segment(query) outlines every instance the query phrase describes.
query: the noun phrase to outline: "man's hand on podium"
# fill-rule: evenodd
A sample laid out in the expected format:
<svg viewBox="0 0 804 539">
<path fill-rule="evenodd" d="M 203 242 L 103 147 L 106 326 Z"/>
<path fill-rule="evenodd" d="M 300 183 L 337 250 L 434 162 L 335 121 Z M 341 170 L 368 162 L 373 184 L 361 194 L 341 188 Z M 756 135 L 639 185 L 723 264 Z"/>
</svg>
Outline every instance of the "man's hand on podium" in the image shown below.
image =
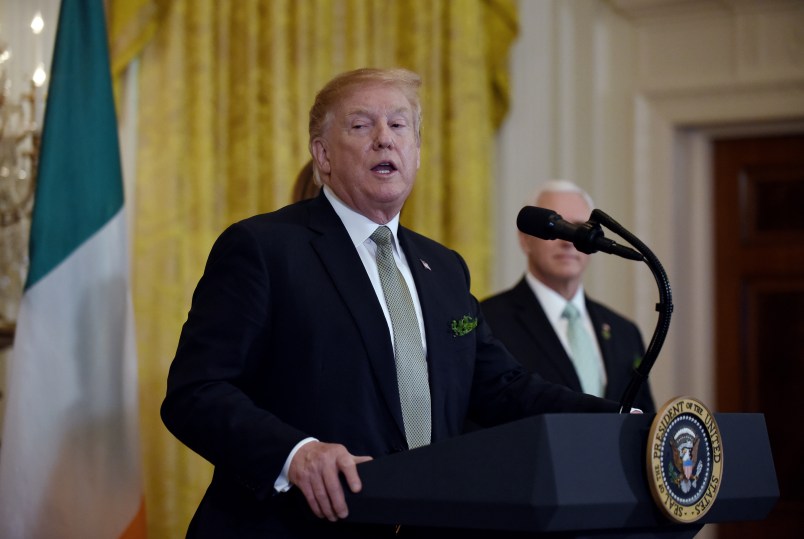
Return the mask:
<svg viewBox="0 0 804 539">
<path fill-rule="evenodd" d="M 351 491 L 356 494 L 363 488 L 355 465 L 371 460 L 371 456 L 353 456 L 343 445 L 312 441 L 301 446 L 292 459 L 288 473 L 290 482 L 300 488 L 314 514 L 320 518 L 326 518 L 332 522 L 348 517 L 348 511 L 339 475 L 343 474 Z"/>
</svg>

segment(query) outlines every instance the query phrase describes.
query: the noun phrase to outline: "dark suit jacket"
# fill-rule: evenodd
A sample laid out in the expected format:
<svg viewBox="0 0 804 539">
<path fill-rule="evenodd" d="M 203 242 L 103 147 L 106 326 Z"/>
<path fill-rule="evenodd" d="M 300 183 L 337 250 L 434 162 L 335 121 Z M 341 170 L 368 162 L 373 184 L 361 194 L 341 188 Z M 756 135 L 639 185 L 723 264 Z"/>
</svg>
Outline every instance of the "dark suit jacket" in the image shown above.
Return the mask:
<svg viewBox="0 0 804 539">
<path fill-rule="evenodd" d="M 547 317 L 538 299 L 524 278 L 515 287 L 485 300 L 481 304 L 484 315 L 494 334 L 527 369 L 540 375 L 547 380 L 564 385 L 577 391 L 581 390 L 580 382 L 573 365 Z M 605 395 L 608 399 L 619 401 L 630 381 L 635 364 L 644 356 L 645 350 L 641 334 L 636 325 L 603 305 L 586 297 L 586 304 L 603 358 L 608 380 Z M 655 407 L 649 386 L 646 382 L 636 397 L 634 405 L 646 412 L 655 412 Z"/>
<path fill-rule="evenodd" d="M 188 537 L 273 537 L 356 536 L 360 533 L 341 523 L 333 525 L 315 518 L 293 488 L 290 494 L 274 494 L 273 485 L 292 448 L 305 437 L 344 444 L 351 453 L 379 458 L 406 449 L 391 340 L 382 309 L 358 255 L 340 219 L 323 194 L 272 213 L 256 216 L 232 225 L 217 239 L 195 293 L 169 374 L 167 394 L 161 410 L 164 423 L 175 436 L 216 466 L 212 482 L 191 524 Z M 475 299 L 469 293 L 469 272 L 459 254 L 400 226 L 398 236 L 412 270 L 421 303 L 425 327 L 432 406 L 432 441 L 460 434 L 467 414 L 482 424 L 501 423 L 537 413 L 565 411 L 618 411 L 616 403 L 581 395 L 528 374 L 492 336 Z M 466 335 L 454 336 L 450 323 L 467 315 L 478 318 L 478 327 Z"/>
</svg>

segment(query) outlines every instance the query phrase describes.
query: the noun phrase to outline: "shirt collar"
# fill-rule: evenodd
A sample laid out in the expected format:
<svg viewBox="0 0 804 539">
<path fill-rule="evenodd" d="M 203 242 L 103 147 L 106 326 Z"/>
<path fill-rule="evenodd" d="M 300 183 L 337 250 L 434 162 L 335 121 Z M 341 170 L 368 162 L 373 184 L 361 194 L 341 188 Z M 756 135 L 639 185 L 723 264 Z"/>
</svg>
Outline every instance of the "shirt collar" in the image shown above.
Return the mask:
<svg viewBox="0 0 804 539">
<path fill-rule="evenodd" d="M 355 211 L 338 198 L 332 190 L 326 184 L 323 187 L 324 194 L 343 223 L 349 235 L 352 242 L 356 247 L 363 244 L 380 225 L 372 221 L 363 215 Z M 385 224 L 391 231 L 394 239 L 394 243 L 398 245 L 397 235 L 400 215 L 396 214 L 389 222 Z"/>
<path fill-rule="evenodd" d="M 565 307 L 568 301 L 558 293 L 543 283 L 528 271 L 525 275 L 526 281 L 536 296 L 543 308 L 548 318 L 553 322 L 560 320 Z M 581 284 L 573 297 L 569 300 L 578 310 L 581 316 L 585 318 L 587 315 L 583 285 Z"/>
</svg>

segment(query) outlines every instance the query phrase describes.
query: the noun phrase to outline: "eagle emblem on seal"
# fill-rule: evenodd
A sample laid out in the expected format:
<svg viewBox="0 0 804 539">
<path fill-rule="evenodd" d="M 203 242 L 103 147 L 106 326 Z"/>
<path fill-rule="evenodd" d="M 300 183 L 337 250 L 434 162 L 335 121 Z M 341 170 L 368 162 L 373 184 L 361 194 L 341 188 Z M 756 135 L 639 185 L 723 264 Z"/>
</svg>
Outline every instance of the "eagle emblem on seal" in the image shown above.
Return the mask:
<svg viewBox="0 0 804 539">
<path fill-rule="evenodd" d="M 697 481 L 704 464 L 698 459 L 698 452 L 701 438 L 688 428 L 682 428 L 668 442 L 672 449 L 672 463 L 668 463 L 668 473 L 670 480 L 686 494 L 694 487 L 697 488 Z"/>
</svg>

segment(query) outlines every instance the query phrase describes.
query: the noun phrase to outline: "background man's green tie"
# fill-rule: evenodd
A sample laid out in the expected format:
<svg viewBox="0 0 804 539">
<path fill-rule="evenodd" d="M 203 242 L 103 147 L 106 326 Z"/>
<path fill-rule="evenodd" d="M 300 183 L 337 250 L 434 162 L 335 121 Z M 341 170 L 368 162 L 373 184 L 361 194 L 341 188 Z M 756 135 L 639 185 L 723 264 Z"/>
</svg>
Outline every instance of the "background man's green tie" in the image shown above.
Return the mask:
<svg viewBox="0 0 804 539">
<path fill-rule="evenodd" d="M 567 337 L 570 345 L 572 360 L 581 383 L 582 392 L 598 396 L 603 396 L 603 384 L 600 370 L 601 366 L 597 356 L 596 348 L 589 333 L 584 326 L 577 308 L 572 303 L 567 303 L 561 317 L 568 319 Z"/>
</svg>

